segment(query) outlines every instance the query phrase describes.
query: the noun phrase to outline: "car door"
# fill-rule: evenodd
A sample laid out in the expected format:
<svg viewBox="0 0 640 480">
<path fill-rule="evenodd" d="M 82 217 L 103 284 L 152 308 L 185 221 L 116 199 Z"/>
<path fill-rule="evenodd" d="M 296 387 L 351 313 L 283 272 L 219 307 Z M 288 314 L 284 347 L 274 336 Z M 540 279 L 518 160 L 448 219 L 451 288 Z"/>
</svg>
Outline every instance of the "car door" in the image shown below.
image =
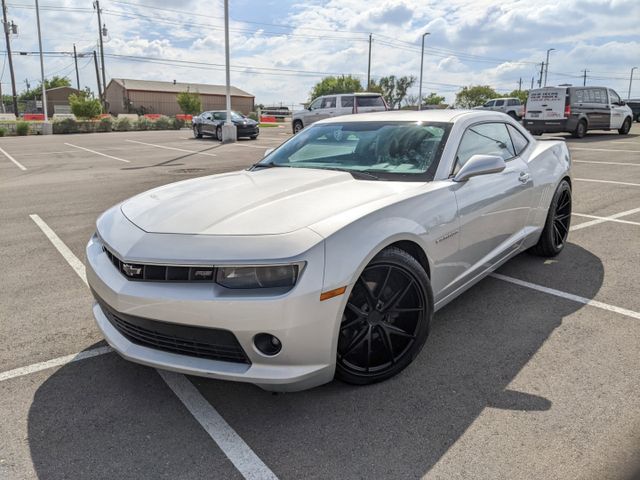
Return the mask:
<svg viewBox="0 0 640 480">
<path fill-rule="evenodd" d="M 487 122 L 469 126 L 461 138 L 457 153 L 454 175 L 471 156 L 480 154 L 501 156 L 505 160 L 506 168 L 501 172 L 477 176 L 458 184 L 454 190 L 458 206 L 460 226 L 460 246 L 458 261 L 468 267 L 458 280 L 458 286 L 464 283 L 513 252 L 518 248 L 531 210 L 533 181 L 531 180 L 527 162 L 517 154 L 505 123 L 499 122 Z"/>
<path fill-rule="evenodd" d="M 628 110 L 623 104 L 618 94 L 612 89 L 608 89 L 609 108 L 611 113 L 610 122 L 610 129 L 619 129 L 621 128 L 627 114 Z"/>
<path fill-rule="evenodd" d="M 321 119 L 322 108 L 324 97 L 319 97 L 312 102 L 309 106 L 307 111 L 302 118 L 305 127 L 311 125 L 316 121 Z"/>
<path fill-rule="evenodd" d="M 493 106 L 492 110 L 497 111 L 504 112 L 505 110 L 505 100 L 495 100 L 494 106 Z"/>
<path fill-rule="evenodd" d="M 587 89 L 591 105 L 590 106 L 588 115 L 589 123 L 589 129 L 606 129 L 610 128 L 611 120 L 611 110 L 608 99 L 607 92 L 605 88 L 594 87 Z"/>
<path fill-rule="evenodd" d="M 213 112 L 204 112 L 201 116 L 202 126 L 201 130 L 203 133 L 212 134 L 214 133 L 213 122 Z"/>
<path fill-rule="evenodd" d="M 327 96 L 323 97 L 321 106 L 317 113 L 316 118 L 313 120 L 316 121 L 331 117 L 336 116 L 336 103 L 337 99 L 336 96 Z"/>
<path fill-rule="evenodd" d="M 336 110 L 337 115 L 346 115 L 354 113 L 354 95 L 341 95 L 337 97 L 339 105 Z"/>
</svg>

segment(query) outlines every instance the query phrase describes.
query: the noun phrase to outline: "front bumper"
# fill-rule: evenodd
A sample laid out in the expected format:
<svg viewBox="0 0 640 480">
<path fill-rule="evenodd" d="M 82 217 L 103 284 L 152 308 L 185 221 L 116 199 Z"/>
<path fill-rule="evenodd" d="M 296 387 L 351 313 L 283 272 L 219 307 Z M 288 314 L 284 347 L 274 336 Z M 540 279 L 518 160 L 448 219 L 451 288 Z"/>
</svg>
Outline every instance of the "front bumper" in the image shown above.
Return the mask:
<svg viewBox="0 0 640 480">
<path fill-rule="evenodd" d="M 215 284 L 130 281 L 124 277 L 110 261 L 96 236 L 87 245 L 87 280 L 95 295 L 113 311 L 160 322 L 228 330 L 234 334 L 251 364 L 216 360 L 164 351 L 134 343 L 113 326 L 98 303 L 93 306 L 94 317 L 107 342 L 124 358 L 141 364 L 182 373 L 218 379 L 253 383 L 268 390 L 295 391 L 310 388 L 330 381 L 334 376 L 337 332 L 345 300 L 343 296 L 320 302 L 324 265 L 324 249 L 322 242 L 305 253 L 306 266 L 295 287 L 287 293 L 274 296 L 259 296 L 255 293 L 229 290 Z M 252 337 L 262 332 L 274 335 L 282 341 L 282 349 L 276 356 L 267 357 L 255 348 Z"/>
<path fill-rule="evenodd" d="M 259 133 L 259 129 L 258 125 L 252 126 L 248 126 L 236 125 L 237 131 L 237 136 L 239 137 L 252 136 L 257 136 Z"/>
</svg>

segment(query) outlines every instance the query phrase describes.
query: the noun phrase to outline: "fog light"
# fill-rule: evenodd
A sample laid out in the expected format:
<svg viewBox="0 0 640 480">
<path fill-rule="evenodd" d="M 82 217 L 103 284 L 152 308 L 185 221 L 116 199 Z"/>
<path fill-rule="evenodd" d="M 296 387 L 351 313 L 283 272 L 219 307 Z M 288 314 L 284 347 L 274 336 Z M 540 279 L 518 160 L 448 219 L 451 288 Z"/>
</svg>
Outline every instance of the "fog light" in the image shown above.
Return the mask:
<svg viewBox="0 0 640 480">
<path fill-rule="evenodd" d="M 256 347 L 259 351 L 265 355 L 269 356 L 273 356 L 279 353 L 282 347 L 280 340 L 276 337 L 270 334 L 264 333 L 260 333 L 254 336 L 254 343 Z"/>
</svg>

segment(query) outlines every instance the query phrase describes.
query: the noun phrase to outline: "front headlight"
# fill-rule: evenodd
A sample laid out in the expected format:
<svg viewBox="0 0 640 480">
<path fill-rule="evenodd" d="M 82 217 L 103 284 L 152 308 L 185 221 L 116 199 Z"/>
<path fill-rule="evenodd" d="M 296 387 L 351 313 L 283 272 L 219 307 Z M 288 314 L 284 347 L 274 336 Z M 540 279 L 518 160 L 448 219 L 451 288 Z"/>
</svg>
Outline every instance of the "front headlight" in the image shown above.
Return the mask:
<svg viewBox="0 0 640 480">
<path fill-rule="evenodd" d="M 216 282 L 221 286 L 232 289 L 282 288 L 284 287 L 291 288 L 296 284 L 300 271 L 300 265 L 296 264 L 290 265 L 260 266 L 221 266 L 217 268 Z"/>
</svg>

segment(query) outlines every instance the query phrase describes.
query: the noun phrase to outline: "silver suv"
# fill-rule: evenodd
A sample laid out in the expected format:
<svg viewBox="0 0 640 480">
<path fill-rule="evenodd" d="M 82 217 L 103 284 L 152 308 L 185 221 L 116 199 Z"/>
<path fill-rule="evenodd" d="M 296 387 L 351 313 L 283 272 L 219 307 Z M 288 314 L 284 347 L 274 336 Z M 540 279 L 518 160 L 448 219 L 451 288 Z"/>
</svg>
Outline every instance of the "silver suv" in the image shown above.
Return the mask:
<svg viewBox="0 0 640 480">
<path fill-rule="evenodd" d="M 375 93 L 360 92 L 356 93 L 328 95 L 319 97 L 313 100 L 306 109 L 292 113 L 292 128 L 294 134 L 317 121 L 323 119 L 342 115 L 390 110 L 381 94 Z"/>
<path fill-rule="evenodd" d="M 518 120 L 524 115 L 524 107 L 518 98 L 510 97 L 506 98 L 498 98 L 487 101 L 484 105 L 476 107 L 474 109 L 498 111 L 509 115 Z"/>
</svg>

